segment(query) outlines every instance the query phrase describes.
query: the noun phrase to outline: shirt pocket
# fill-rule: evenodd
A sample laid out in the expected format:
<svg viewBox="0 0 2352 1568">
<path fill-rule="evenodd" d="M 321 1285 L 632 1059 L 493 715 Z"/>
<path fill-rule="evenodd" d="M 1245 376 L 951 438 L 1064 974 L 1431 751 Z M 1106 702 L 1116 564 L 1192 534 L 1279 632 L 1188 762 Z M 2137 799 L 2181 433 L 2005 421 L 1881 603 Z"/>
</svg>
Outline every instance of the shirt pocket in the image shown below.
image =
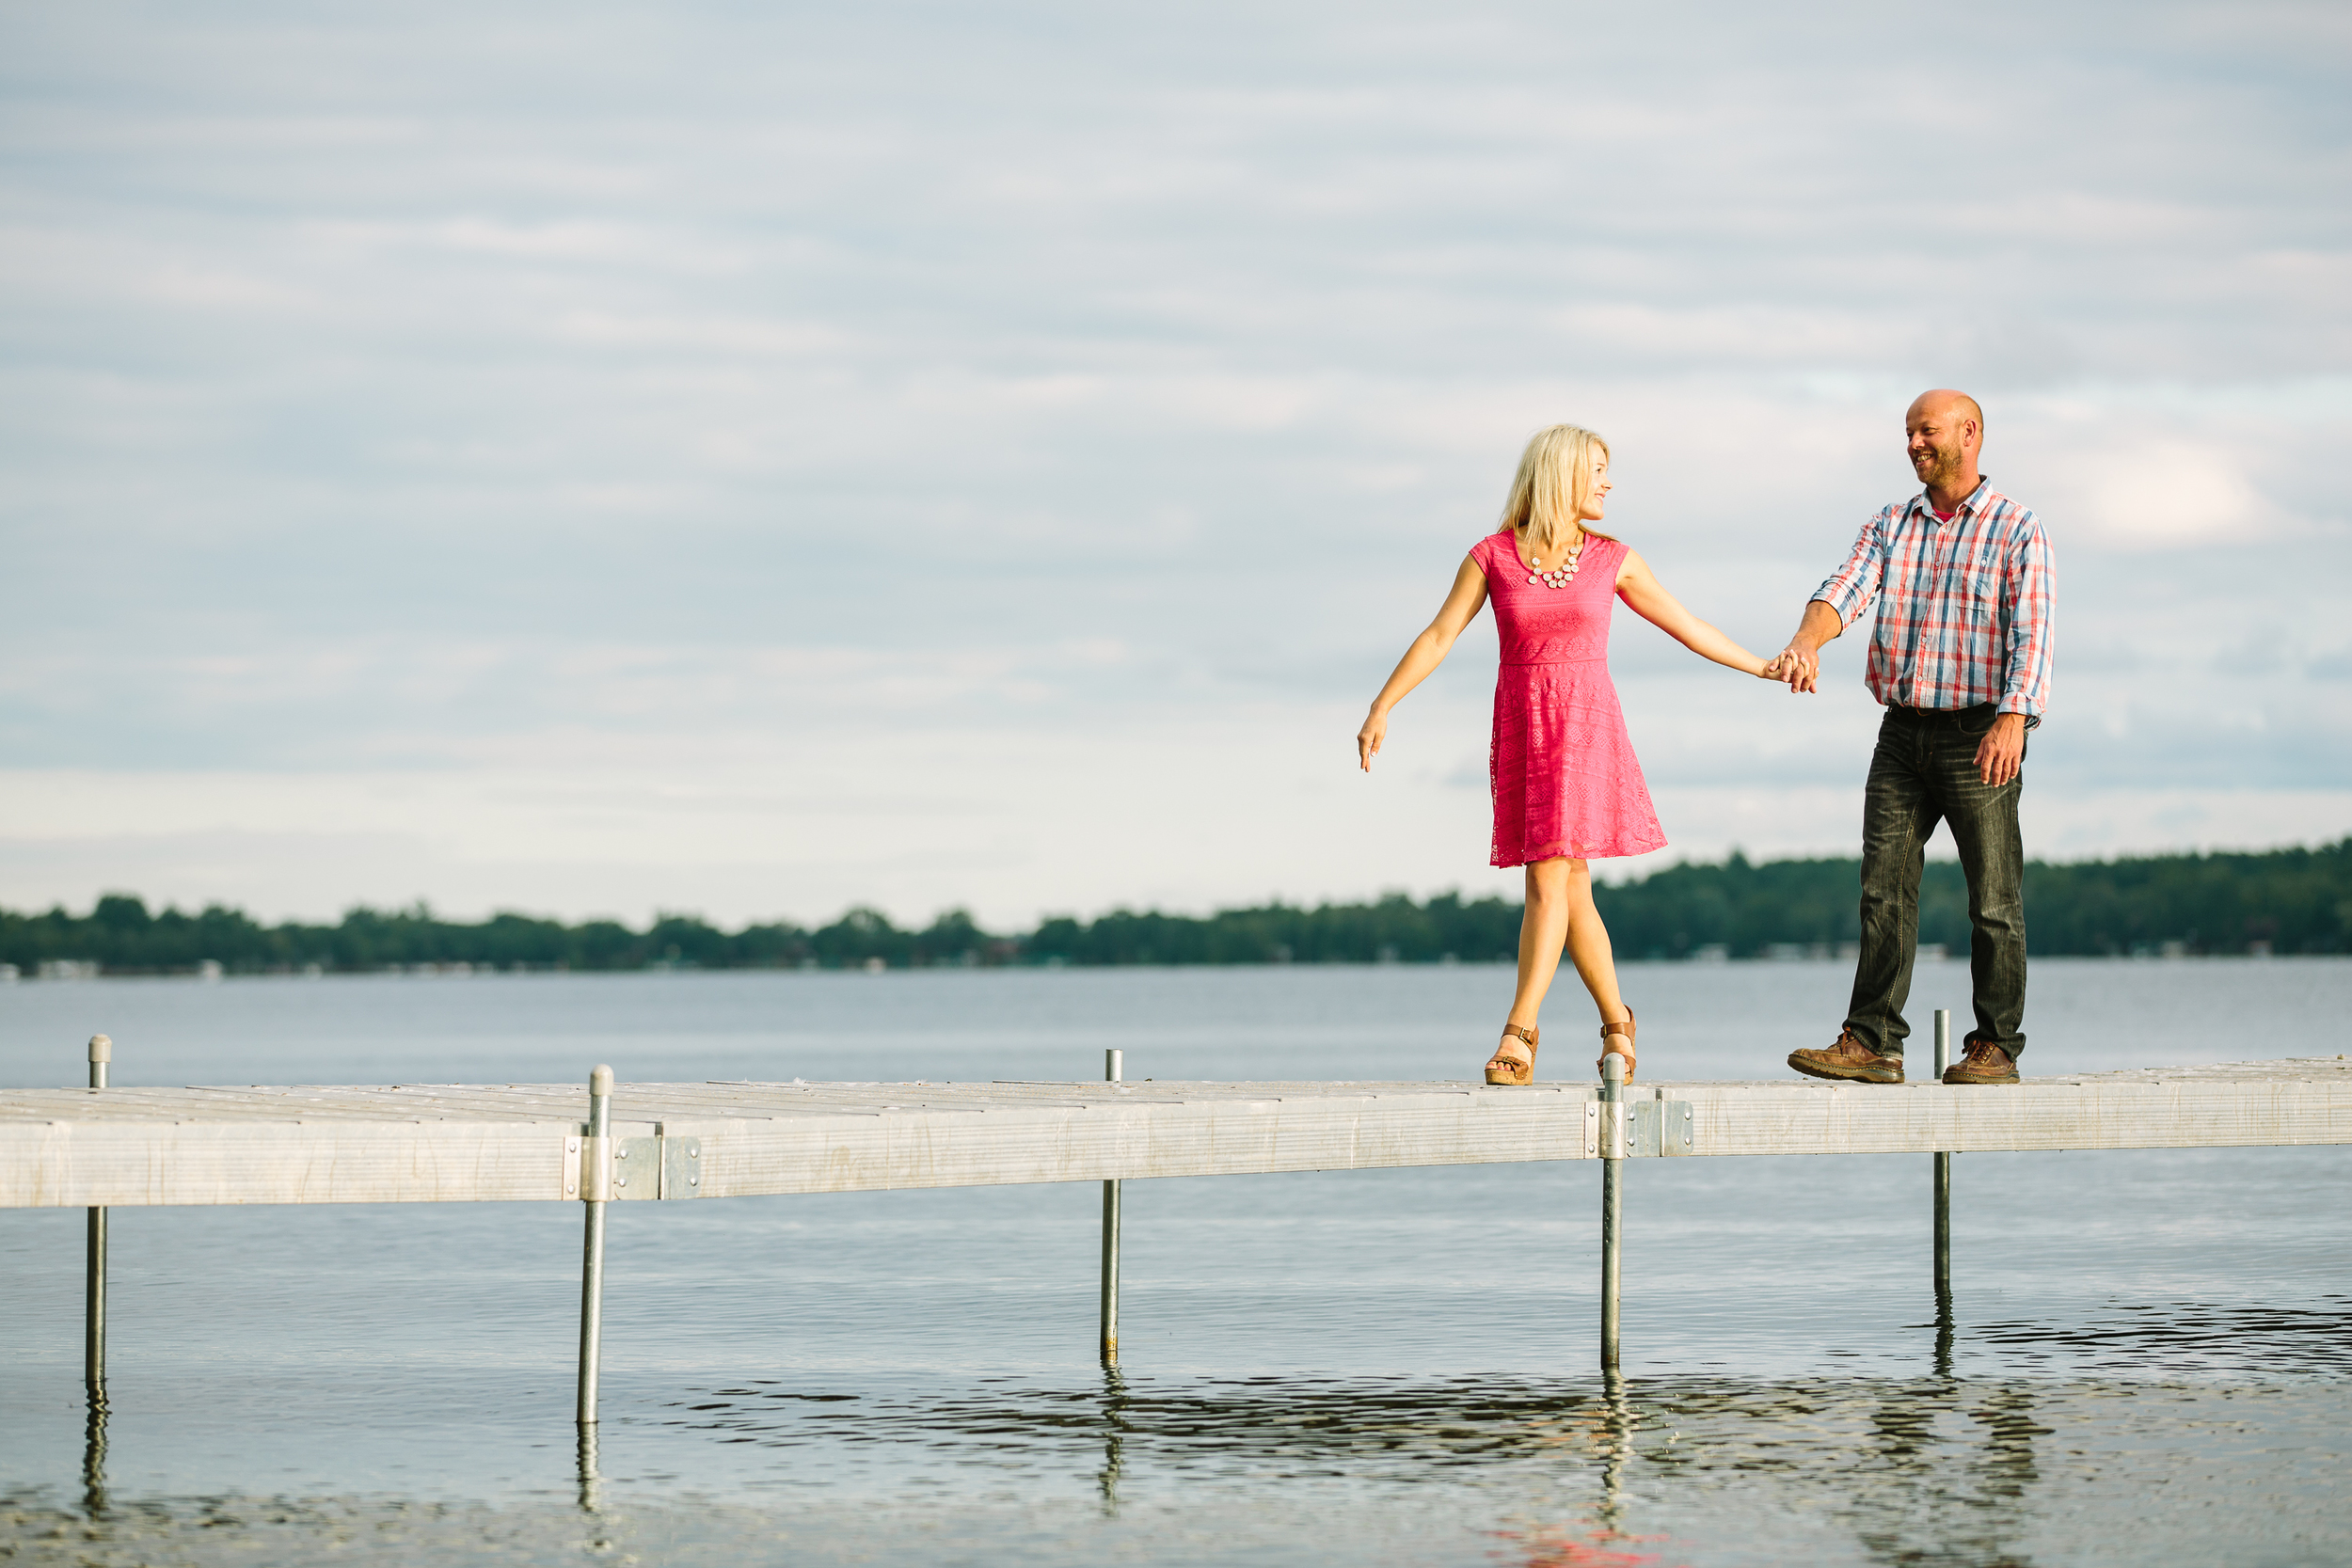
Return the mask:
<svg viewBox="0 0 2352 1568">
<path fill-rule="evenodd" d="M 1968 617 L 1982 624 L 1992 624 L 1999 619 L 2004 595 L 2005 575 L 1996 562 L 1963 562 L 1952 575 L 1953 591 L 1960 607 Z"/>
</svg>

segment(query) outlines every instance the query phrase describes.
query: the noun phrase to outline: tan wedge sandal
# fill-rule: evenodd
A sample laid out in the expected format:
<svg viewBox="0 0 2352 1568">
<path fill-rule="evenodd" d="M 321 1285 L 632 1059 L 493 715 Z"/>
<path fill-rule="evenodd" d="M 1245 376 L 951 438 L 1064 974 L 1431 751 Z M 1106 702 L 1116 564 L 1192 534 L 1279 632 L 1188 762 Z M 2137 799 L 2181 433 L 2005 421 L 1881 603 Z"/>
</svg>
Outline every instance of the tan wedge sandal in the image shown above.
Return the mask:
<svg viewBox="0 0 2352 1568">
<path fill-rule="evenodd" d="M 1625 1063 L 1625 1084 L 1633 1083 L 1636 1055 L 1634 1045 L 1636 1026 L 1629 1008 L 1627 1020 L 1602 1025 L 1600 1031 L 1603 1046 L 1602 1055 L 1596 1063 L 1597 1069 L 1604 1069 L 1606 1057 L 1613 1049 L 1623 1056 Z M 1612 1045 L 1612 1040 L 1622 1039 L 1622 1044 Z"/>
<path fill-rule="evenodd" d="M 1525 1086 L 1532 1084 L 1534 1057 L 1538 1047 L 1539 1029 L 1506 1024 L 1501 1033 L 1522 1039 L 1528 1047 L 1529 1058 L 1523 1062 L 1501 1054 L 1500 1049 L 1485 1067 L 1485 1082 L 1490 1085 Z"/>
</svg>

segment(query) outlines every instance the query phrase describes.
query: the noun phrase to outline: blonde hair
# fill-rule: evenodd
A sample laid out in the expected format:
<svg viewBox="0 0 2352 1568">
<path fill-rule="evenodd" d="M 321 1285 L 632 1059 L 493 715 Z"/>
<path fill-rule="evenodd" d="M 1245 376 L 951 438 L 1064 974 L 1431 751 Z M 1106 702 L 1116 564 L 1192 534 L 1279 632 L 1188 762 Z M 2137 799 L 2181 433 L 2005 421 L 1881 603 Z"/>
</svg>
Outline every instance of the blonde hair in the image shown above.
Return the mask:
<svg viewBox="0 0 2352 1568">
<path fill-rule="evenodd" d="M 1610 451 L 1603 437 L 1583 427 L 1563 423 L 1541 429 L 1531 438 L 1522 456 L 1501 520 L 1503 527 L 1523 535 L 1531 548 L 1545 558 L 1565 547 L 1580 530 L 1601 538 L 1614 537 L 1585 527 L 1581 518 L 1593 491 L 1593 453 L 1596 447 L 1604 457 Z"/>
</svg>

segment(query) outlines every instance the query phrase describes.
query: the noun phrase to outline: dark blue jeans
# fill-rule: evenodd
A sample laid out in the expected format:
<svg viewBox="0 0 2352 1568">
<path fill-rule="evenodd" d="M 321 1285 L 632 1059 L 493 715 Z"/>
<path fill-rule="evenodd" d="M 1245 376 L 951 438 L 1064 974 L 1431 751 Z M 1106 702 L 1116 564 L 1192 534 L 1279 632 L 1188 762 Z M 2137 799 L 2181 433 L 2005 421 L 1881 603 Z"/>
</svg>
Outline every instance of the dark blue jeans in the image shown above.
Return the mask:
<svg viewBox="0 0 2352 1568">
<path fill-rule="evenodd" d="M 1991 1040 L 2014 1057 L 2020 1053 L 2027 958 L 2022 893 L 2023 849 L 2017 816 L 2024 774 L 1998 788 L 1982 784 L 1975 759 L 1977 748 L 1994 720 L 1993 705 L 1950 711 L 1887 708 L 1867 781 L 1860 906 L 1860 955 L 1846 1028 L 1874 1051 L 1899 1059 L 1910 1029 L 1901 1013 L 1910 992 L 1916 942 L 1918 897 L 1926 844 L 1939 820 L 1949 824 L 1968 886 L 1975 1038 Z"/>
</svg>

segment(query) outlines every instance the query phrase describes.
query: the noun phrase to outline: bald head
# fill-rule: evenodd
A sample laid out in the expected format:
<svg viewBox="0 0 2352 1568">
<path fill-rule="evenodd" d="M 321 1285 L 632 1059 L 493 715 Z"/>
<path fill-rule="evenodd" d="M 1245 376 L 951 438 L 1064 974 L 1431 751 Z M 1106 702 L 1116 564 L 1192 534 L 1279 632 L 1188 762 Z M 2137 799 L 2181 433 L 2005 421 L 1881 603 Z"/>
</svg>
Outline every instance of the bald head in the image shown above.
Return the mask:
<svg viewBox="0 0 2352 1568">
<path fill-rule="evenodd" d="M 1905 420 L 1908 453 L 1917 475 L 1939 508 L 1945 508 L 1974 491 L 1979 481 L 1978 461 L 1982 442 L 1984 423 L 1982 410 L 1975 399 L 1956 389 L 1939 388 L 1921 393 L 1908 408 Z"/>
<path fill-rule="evenodd" d="M 1980 448 L 1984 424 L 1981 407 L 1974 398 L 1957 389 L 1938 388 L 1923 392 L 1911 404 L 1906 416 L 1906 429 L 1915 429 L 1923 417 L 1956 428 L 1963 420 L 1974 425 L 1976 446 Z"/>
</svg>

